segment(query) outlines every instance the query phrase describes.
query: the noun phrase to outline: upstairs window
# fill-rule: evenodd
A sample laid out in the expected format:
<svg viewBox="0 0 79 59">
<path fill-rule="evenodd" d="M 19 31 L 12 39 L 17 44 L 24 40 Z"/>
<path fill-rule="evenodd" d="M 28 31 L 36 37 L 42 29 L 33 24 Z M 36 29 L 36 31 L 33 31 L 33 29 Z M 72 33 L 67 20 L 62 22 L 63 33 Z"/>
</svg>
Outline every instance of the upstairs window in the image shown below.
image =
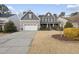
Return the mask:
<svg viewBox="0 0 79 59">
<path fill-rule="evenodd" d="M 50 19 L 49 19 L 51 23 L 52 21 L 51 17 Z"/>
<path fill-rule="evenodd" d="M 49 19 L 47 17 L 47 23 Z"/>
</svg>

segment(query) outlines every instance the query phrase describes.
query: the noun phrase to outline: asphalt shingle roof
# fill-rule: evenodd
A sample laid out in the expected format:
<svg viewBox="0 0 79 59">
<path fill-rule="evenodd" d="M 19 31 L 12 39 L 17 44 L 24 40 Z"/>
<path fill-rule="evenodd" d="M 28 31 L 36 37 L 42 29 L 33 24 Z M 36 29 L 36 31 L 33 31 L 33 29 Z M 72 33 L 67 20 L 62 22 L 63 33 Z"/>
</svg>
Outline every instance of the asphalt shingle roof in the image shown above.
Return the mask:
<svg viewBox="0 0 79 59">
<path fill-rule="evenodd" d="M 31 10 L 27 12 L 26 12 L 21 19 L 22 20 L 39 20 L 39 19 Z M 32 14 L 32 18 L 29 18 L 29 14 Z"/>
<path fill-rule="evenodd" d="M 74 15 L 76 16 L 67 17 L 66 19 L 71 22 L 75 22 L 79 23 L 79 15 Z"/>
<path fill-rule="evenodd" d="M 0 14 L 0 17 L 9 17 L 14 15 L 16 14 Z"/>
</svg>

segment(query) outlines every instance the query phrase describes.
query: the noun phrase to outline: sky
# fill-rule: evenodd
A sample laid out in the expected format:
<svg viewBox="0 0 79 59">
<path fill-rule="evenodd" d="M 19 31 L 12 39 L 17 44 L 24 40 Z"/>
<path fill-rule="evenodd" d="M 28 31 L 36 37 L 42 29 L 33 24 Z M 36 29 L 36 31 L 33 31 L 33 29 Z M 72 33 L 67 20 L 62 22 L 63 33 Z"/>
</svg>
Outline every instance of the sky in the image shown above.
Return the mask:
<svg viewBox="0 0 79 59">
<path fill-rule="evenodd" d="M 24 11 L 32 10 L 34 13 L 39 14 L 45 14 L 47 12 L 51 12 L 52 14 L 56 13 L 54 14 L 60 14 L 61 12 L 65 12 L 66 14 L 67 15 L 73 12 L 79 11 L 79 5 L 75 4 L 6 4 L 9 9 L 14 13 L 18 13 L 17 14 Z"/>
</svg>

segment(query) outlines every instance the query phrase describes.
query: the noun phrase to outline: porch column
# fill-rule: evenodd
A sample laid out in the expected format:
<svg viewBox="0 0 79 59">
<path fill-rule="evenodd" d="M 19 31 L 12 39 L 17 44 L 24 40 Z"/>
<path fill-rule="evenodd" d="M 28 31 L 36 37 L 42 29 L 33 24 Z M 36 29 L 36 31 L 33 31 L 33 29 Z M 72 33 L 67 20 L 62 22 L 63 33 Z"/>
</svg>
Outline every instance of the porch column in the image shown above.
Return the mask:
<svg viewBox="0 0 79 59">
<path fill-rule="evenodd" d="M 47 23 L 47 27 L 48 29 L 48 25 Z"/>
<path fill-rule="evenodd" d="M 50 27 L 50 31 L 51 29 L 51 24 L 49 25 Z"/>
<path fill-rule="evenodd" d="M 54 28 L 54 23 L 53 26 Z"/>
<path fill-rule="evenodd" d="M 2 29 L 4 32 L 4 25 L 2 25 Z"/>
</svg>

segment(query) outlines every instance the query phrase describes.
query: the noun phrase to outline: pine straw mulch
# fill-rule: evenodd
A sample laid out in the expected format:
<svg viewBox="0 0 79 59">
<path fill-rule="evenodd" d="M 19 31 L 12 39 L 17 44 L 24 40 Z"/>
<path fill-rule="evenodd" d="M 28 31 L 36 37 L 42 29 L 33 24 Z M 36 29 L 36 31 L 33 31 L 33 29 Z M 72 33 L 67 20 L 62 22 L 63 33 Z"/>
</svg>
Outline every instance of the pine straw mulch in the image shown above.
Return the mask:
<svg viewBox="0 0 79 59">
<path fill-rule="evenodd" d="M 54 34 L 56 35 L 52 35 L 53 38 L 64 41 L 79 41 L 79 38 L 75 39 L 72 39 L 68 38 L 63 35 L 59 34 Z"/>
</svg>

